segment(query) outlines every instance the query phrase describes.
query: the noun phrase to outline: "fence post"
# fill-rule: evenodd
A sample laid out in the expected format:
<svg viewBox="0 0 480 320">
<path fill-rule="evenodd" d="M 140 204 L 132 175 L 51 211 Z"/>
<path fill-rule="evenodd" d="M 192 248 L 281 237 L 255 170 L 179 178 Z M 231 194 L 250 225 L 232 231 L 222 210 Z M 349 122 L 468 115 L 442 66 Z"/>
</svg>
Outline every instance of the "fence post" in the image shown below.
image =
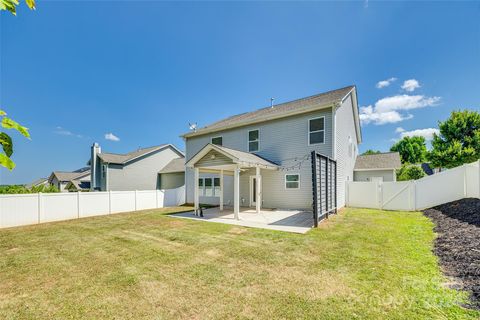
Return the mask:
<svg viewBox="0 0 480 320">
<path fill-rule="evenodd" d="M 77 217 L 79 220 L 80 216 L 80 191 L 77 191 Z"/>
<path fill-rule="evenodd" d="M 467 168 L 466 164 L 463 164 L 463 172 L 464 188 L 464 198 L 468 197 L 467 196 Z"/>
<path fill-rule="evenodd" d="M 417 184 L 415 180 L 413 180 L 413 189 L 412 187 L 413 191 L 413 211 L 416 211 L 417 209 L 417 190 L 416 192 L 417 187 L 416 186 Z"/>
<path fill-rule="evenodd" d="M 108 191 L 109 207 L 109 214 L 113 213 L 112 212 L 112 205 L 111 194 L 111 190 Z"/>
<path fill-rule="evenodd" d="M 137 210 L 137 190 L 135 190 L 135 206 L 134 207 L 136 212 Z"/>
<path fill-rule="evenodd" d="M 383 184 L 377 181 L 376 184 L 377 182 L 378 198 L 378 205 L 379 209 L 383 209 Z"/>
<path fill-rule="evenodd" d="M 41 220 L 41 216 L 43 209 L 42 193 L 40 191 L 38 194 L 38 218 L 37 220 L 39 224 Z"/>
</svg>

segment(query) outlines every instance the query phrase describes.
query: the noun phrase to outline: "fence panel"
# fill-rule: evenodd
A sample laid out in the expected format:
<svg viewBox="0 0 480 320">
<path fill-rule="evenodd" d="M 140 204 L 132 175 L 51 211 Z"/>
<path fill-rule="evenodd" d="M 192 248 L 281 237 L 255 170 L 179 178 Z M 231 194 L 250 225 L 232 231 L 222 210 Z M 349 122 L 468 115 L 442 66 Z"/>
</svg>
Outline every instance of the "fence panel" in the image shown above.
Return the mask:
<svg viewBox="0 0 480 320">
<path fill-rule="evenodd" d="M 375 182 L 349 182 L 347 185 L 347 204 L 352 207 L 381 208 L 388 210 L 403 210 L 407 211 L 420 210 L 469 197 L 480 198 L 480 161 L 464 165 L 413 181 L 399 182 L 384 182 L 377 185 Z"/>
<path fill-rule="evenodd" d="M 157 207 L 157 191 L 155 190 L 148 190 L 146 191 L 137 191 L 137 205 L 136 210 L 139 210 L 152 209 Z"/>
<path fill-rule="evenodd" d="M 349 182 L 347 186 L 348 190 L 347 189 L 348 201 L 348 206 L 354 207 L 367 208 L 380 208 L 379 195 L 379 184 L 376 182 Z"/>
<path fill-rule="evenodd" d="M 135 211 L 136 209 L 135 191 L 110 191 L 111 201 L 111 213 L 113 213 Z"/>
<path fill-rule="evenodd" d="M 161 208 L 165 206 L 177 206 L 185 203 L 185 187 L 183 186 L 175 189 L 163 190 L 121 191 L 82 193 L 20 194 L 6 195 L 0 195 L 0 228 L 10 227 L 65 220 L 94 216 L 105 215 L 112 213 L 127 212 L 146 209 Z"/>
<path fill-rule="evenodd" d="M 40 212 L 40 223 L 57 221 L 73 219 L 78 218 L 78 210 L 77 193 L 51 193 L 49 194 L 42 194 L 42 204 Z"/>
<path fill-rule="evenodd" d="M 405 181 L 401 182 L 383 182 L 381 186 L 382 190 L 381 197 L 382 209 L 389 210 L 414 210 L 415 206 L 412 195 L 412 193 L 414 190 L 414 183 L 410 181 Z"/>
<path fill-rule="evenodd" d="M 88 192 L 86 193 L 79 193 L 79 199 L 80 207 L 79 216 L 80 218 L 93 216 L 106 215 L 110 213 L 110 205 L 109 192 Z"/>
<path fill-rule="evenodd" d="M 480 198 L 480 179 L 479 175 L 480 173 L 479 167 L 480 161 L 477 162 L 472 164 L 467 165 L 466 168 L 466 175 L 467 193 L 467 197 L 476 197 Z"/>
<path fill-rule="evenodd" d="M 416 181 L 416 209 L 419 210 L 445 203 L 461 199 L 465 197 L 465 187 L 466 183 L 465 178 L 465 167 L 461 166 L 420 179 Z"/>
<path fill-rule="evenodd" d="M 38 194 L 19 194 L 17 195 L 4 195 L 0 197 L 0 227 L 11 227 L 38 223 L 39 217 L 38 213 L 39 203 L 39 198 Z"/>
</svg>

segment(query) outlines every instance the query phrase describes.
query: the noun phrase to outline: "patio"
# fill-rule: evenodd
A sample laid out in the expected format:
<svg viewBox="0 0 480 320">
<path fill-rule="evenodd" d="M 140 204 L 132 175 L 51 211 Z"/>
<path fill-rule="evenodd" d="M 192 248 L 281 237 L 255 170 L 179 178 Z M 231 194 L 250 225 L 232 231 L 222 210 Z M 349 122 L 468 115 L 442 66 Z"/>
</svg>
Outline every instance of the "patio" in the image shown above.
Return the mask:
<svg viewBox="0 0 480 320">
<path fill-rule="evenodd" d="M 239 220 L 235 219 L 233 208 L 226 207 L 221 212 L 219 207 L 203 209 L 203 217 L 195 216 L 193 211 L 169 215 L 172 217 L 220 223 L 250 227 L 267 229 L 304 234 L 312 228 L 313 224 L 313 217 L 312 212 L 297 210 L 262 209 L 258 214 L 255 208 L 241 207 L 239 214 Z"/>
</svg>

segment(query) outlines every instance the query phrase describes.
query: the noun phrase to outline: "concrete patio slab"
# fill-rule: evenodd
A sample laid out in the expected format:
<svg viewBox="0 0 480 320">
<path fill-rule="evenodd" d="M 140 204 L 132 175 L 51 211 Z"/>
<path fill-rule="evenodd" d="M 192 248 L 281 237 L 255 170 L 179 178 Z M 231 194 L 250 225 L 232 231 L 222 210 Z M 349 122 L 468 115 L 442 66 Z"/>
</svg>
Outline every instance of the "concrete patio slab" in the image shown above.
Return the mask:
<svg viewBox="0 0 480 320">
<path fill-rule="evenodd" d="M 222 211 L 217 207 L 202 210 L 204 217 L 195 216 L 193 211 L 169 215 L 173 217 L 220 223 L 243 226 L 248 227 L 268 229 L 288 232 L 299 233 L 303 234 L 310 230 L 313 226 L 313 216 L 311 212 L 299 210 L 262 209 L 260 213 L 256 213 L 255 209 L 249 208 L 240 208 L 239 220 L 234 220 L 233 208 L 226 208 Z"/>
</svg>

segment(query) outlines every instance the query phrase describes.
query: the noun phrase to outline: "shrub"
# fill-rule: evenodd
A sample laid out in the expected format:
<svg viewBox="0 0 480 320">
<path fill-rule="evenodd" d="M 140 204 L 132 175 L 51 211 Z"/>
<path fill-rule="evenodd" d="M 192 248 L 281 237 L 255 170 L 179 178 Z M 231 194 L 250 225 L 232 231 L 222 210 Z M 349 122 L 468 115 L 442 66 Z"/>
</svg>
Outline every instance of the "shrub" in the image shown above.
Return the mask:
<svg viewBox="0 0 480 320">
<path fill-rule="evenodd" d="M 412 165 L 406 164 L 407 165 L 403 165 L 401 169 L 397 172 L 397 181 L 401 181 L 416 180 L 421 178 L 425 176 L 425 173 L 421 167 L 416 165 Z"/>
</svg>

